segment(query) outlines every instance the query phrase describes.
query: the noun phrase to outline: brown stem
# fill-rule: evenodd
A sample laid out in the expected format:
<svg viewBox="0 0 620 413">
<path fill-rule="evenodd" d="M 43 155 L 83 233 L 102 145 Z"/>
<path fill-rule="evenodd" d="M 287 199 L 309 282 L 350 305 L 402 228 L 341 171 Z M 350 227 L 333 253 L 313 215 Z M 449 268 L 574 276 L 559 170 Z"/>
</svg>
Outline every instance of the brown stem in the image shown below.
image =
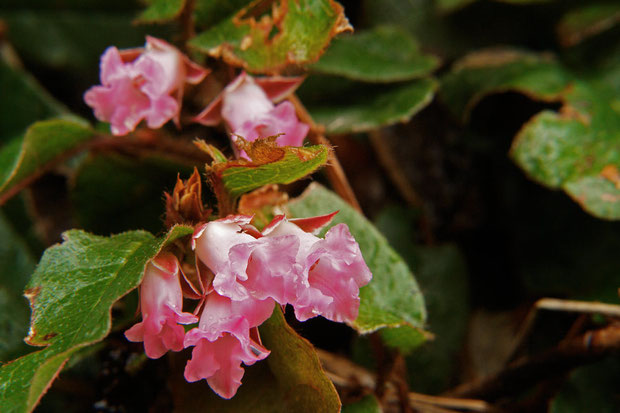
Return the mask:
<svg viewBox="0 0 620 413">
<path fill-rule="evenodd" d="M 570 312 L 586 314 L 601 314 L 613 317 L 620 317 L 620 305 L 615 305 L 606 303 L 582 301 L 558 299 L 554 298 L 543 298 L 536 301 L 528 313 L 520 328 L 513 345 L 510 355 L 507 360 L 513 361 L 523 348 L 532 330 L 540 310 Z"/>
<path fill-rule="evenodd" d="M 375 382 L 375 387 L 374 391 L 376 396 L 380 402 L 384 401 L 386 390 L 386 386 L 391 368 L 390 364 L 389 355 L 379 334 L 376 332 L 369 335 L 370 342 L 374 355 L 377 367 L 377 374 Z"/>
<path fill-rule="evenodd" d="M 566 373 L 558 375 L 540 383 L 531 397 L 512 403 L 506 409 L 511 413 L 517 413 L 526 411 L 531 412 L 547 412 L 549 402 L 561 388 L 569 374 L 568 370 Z M 567 333 L 562 342 L 575 338 L 583 331 L 589 317 L 582 314 L 573 324 Z"/>
<path fill-rule="evenodd" d="M 133 138 L 126 136 L 115 136 L 103 135 L 89 142 L 89 149 L 95 151 L 111 151 L 137 157 L 142 157 L 155 154 L 164 156 L 173 159 L 178 162 L 190 166 L 201 165 L 212 160 L 207 154 L 196 150 L 195 146 L 192 142 L 182 139 L 169 137 L 164 134 L 157 131 L 149 130 L 140 130 L 135 132 Z"/>
<path fill-rule="evenodd" d="M 381 130 L 375 130 L 368 133 L 373 148 L 378 157 L 379 161 L 406 202 L 413 207 L 422 208 L 423 204 L 422 200 L 410 183 L 406 176 L 404 175 L 403 170 L 396 161 L 390 148 L 386 144 Z"/>
<path fill-rule="evenodd" d="M 139 158 L 151 155 L 161 155 L 180 163 L 189 166 L 201 165 L 211 160 L 208 155 L 196 150 L 193 144 L 182 139 L 174 139 L 155 131 L 145 129 L 134 132 L 133 136 L 112 136 L 103 134 L 97 135 L 89 141 L 79 145 L 49 161 L 32 174 L 18 182 L 0 195 L 0 206 L 55 167 L 81 152 L 89 150 L 96 151 L 111 151 Z"/>
<path fill-rule="evenodd" d="M 182 44 L 181 46 L 186 53 L 187 49 L 187 42 L 195 36 L 194 20 L 193 15 L 194 10 L 195 6 L 195 0 L 186 0 L 183 10 L 179 16 L 179 21 L 182 28 L 182 34 L 181 32 L 182 40 Z"/>
<path fill-rule="evenodd" d="M 534 357 L 513 362 L 500 372 L 478 381 L 463 384 L 445 394 L 455 397 L 469 397 L 482 398 L 486 400 L 494 400 L 507 395 L 513 395 L 533 386 L 533 384 L 564 374 L 572 369 L 591 362 L 596 361 L 608 355 L 620 351 L 620 325 L 610 325 L 602 329 L 589 331 L 582 335 L 565 340 L 556 347 Z"/>
<path fill-rule="evenodd" d="M 362 212 L 362 210 L 332 146 L 329 140 L 325 137 L 322 126 L 316 124 L 311 116 L 303 104 L 296 95 L 291 95 L 288 99 L 292 102 L 301 121 L 310 126 L 309 140 L 314 144 L 321 144 L 326 146 L 330 149 L 326 171 L 328 178 L 336 193 L 359 212 Z"/>
</svg>

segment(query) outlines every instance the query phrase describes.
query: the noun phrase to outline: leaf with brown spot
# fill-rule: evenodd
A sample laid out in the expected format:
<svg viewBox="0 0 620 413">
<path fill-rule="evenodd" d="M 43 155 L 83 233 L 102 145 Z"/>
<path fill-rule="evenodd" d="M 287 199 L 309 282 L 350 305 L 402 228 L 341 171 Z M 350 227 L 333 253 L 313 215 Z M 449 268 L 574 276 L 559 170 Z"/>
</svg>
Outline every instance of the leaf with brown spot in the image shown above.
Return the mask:
<svg viewBox="0 0 620 413">
<path fill-rule="evenodd" d="M 161 239 L 143 231 L 128 232 L 110 237 L 100 237 L 78 230 L 72 230 L 64 233 L 64 243 L 49 248 L 44 254 L 28 286 L 27 295 L 32 305 L 31 328 L 27 341 L 31 344 L 44 348 L 5 364 L 0 369 L 0 409 L 3 413 L 32 411 L 66 362 L 76 351 L 101 340 L 108 334 L 111 326 L 111 307 L 120 298 L 139 285 L 146 263 L 157 254 L 160 249 L 177 238 L 191 234 L 194 228 L 177 226 Z"/>
<path fill-rule="evenodd" d="M 491 94 L 510 91 L 524 94 L 532 99 L 548 102 L 560 102 L 562 106 L 559 111 L 545 110 L 537 114 L 524 124 L 514 139 L 510 154 L 514 161 L 533 179 L 551 188 L 562 189 L 588 212 L 598 217 L 608 219 L 620 219 L 620 188 L 616 182 L 613 168 L 620 169 L 620 114 L 617 109 L 620 87 L 617 80 L 620 73 L 620 62 L 610 60 L 604 69 L 594 69 L 586 73 L 573 73 L 549 56 L 505 50 L 496 50 L 476 53 L 456 63 L 453 70 L 443 78 L 441 93 L 444 101 L 458 115 L 467 120 L 472 109 L 483 98 Z"/>
<path fill-rule="evenodd" d="M 325 164 L 330 150 L 325 145 L 318 145 L 306 147 L 276 146 L 274 137 L 249 142 L 242 141 L 242 147 L 252 159 L 251 161 L 242 159 L 225 162 L 216 162 L 211 165 L 209 171 L 209 179 L 218 199 L 220 209 L 219 214 L 223 215 L 234 212 L 234 203 L 241 195 L 266 185 L 275 184 L 288 184 L 300 179 L 312 173 Z"/>
<path fill-rule="evenodd" d="M 620 22 L 620 3 L 600 3 L 587 4 L 570 11 L 563 16 L 557 26 L 557 31 L 558 37 L 562 46 L 567 47 L 576 45 L 589 38 L 611 29 Z"/>
<path fill-rule="evenodd" d="M 275 74 L 289 65 L 297 65 L 316 61 L 334 36 L 342 32 L 352 30 L 341 5 L 333 0 L 280 0 L 272 1 L 256 0 L 233 16 L 192 39 L 189 44 L 202 52 L 214 57 L 220 57 L 229 64 L 242 67 L 250 72 Z M 267 7 L 271 2 L 271 10 Z"/>
</svg>

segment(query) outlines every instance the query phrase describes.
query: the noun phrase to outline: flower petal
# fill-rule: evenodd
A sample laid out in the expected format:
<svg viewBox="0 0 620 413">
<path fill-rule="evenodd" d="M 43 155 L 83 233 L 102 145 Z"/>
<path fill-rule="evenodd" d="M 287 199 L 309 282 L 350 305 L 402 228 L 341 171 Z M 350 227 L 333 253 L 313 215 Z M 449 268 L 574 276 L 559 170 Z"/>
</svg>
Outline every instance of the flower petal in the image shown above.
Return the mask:
<svg viewBox="0 0 620 413">
<path fill-rule="evenodd" d="M 245 350 L 237 339 L 229 333 L 213 342 L 203 339 L 197 344 L 192 353 L 192 357 L 188 362 L 185 369 L 185 377 L 188 382 L 193 382 L 202 379 L 206 379 L 212 389 L 223 398 L 230 399 L 235 395 L 240 385 L 244 372 L 241 363 L 248 365 L 265 358 L 269 353 L 264 353 L 256 355 Z"/>
<path fill-rule="evenodd" d="M 325 239 L 317 242 L 308 256 L 307 263 L 311 265 L 308 271 L 308 281 L 311 288 L 304 291 L 295 304 L 295 310 L 297 318 L 302 321 L 319 314 L 331 320 L 339 322 L 352 322 L 357 318 L 359 306 L 359 288 L 369 282 L 372 275 L 365 262 L 358 245 L 345 224 L 338 224 L 330 229 L 327 233 Z"/>
</svg>

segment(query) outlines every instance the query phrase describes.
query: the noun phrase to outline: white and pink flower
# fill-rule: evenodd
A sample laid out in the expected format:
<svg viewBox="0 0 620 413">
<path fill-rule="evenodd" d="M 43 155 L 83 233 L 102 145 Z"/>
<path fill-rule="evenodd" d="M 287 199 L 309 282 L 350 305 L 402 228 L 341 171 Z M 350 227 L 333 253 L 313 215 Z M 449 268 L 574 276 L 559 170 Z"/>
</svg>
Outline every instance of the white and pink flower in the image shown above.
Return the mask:
<svg viewBox="0 0 620 413">
<path fill-rule="evenodd" d="M 169 350 L 178 351 L 182 350 L 185 333 L 184 329 L 180 324 L 190 324 L 198 322 L 198 318 L 192 314 L 182 312 L 183 298 L 179 275 L 180 271 L 178 262 L 175 256 L 169 253 L 162 253 L 148 263 L 140 288 L 140 302 L 143 321 L 135 325 L 124 333 L 127 339 L 134 342 L 144 342 L 145 352 L 149 358 L 159 358 Z"/>
<path fill-rule="evenodd" d="M 243 72 L 225 88 L 223 92 L 196 117 L 195 121 L 204 125 L 213 126 L 224 121 L 233 135 L 239 135 L 249 142 L 261 137 L 266 137 L 281 134 L 275 142 L 281 146 L 302 146 L 310 127 L 298 120 L 293 104 L 289 101 L 284 101 L 275 105 L 274 102 L 279 102 L 295 90 L 303 82 L 303 77 L 286 77 L 254 78 Z M 242 152 L 241 156 L 247 158 L 246 154 Z"/>
<path fill-rule="evenodd" d="M 185 379 L 190 382 L 206 379 L 212 389 L 222 397 L 228 399 L 234 396 L 241 383 L 244 371 L 240 364 L 250 365 L 269 356 L 269 351 L 261 345 L 256 328 L 271 316 L 275 303 L 272 299 L 262 300 L 247 299 L 242 301 L 234 301 L 213 291 L 208 295 L 198 327 L 191 330 L 187 333 L 184 343 L 186 347 L 195 346 L 192 352 L 192 357 L 188 362 L 185 369 Z"/>
<path fill-rule="evenodd" d="M 357 316 L 359 305 L 359 288 L 369 282 L 372 276 L 365 263 L 359 247 L 345 224 L 336 225 L 328 231 L 324 240 L 311 233 L 329 223 L 334 214 L 302 220 L 288 220 L 281 216 L 276 217 L 262 232 L 247 230 L 251 217 L 243 216 L 232 216 L 204 224 L 196 230 L 193 239 L 197 257 L 214 272 L 213 287 L 219 294 L 238 300 L 271 298 L 283 305 L 290 304 L 294 307 L 297 318 L 301 321 L 320 315 L 337 322 L 353 322 Z"/>
<path fill-rule="evenodd" d="M 277 217 L 261 231 L 251 225 L 251 216 L 233 215 L 197 226 L 192 239 L 192 247 L 195 251 L 198 271 L 207 271 L 209 275 L 204 277 L 199 274 L 198 278 L 208 280 L 209 285 L 203 286 L 202 296 L 195 312 L 201 312 L 198 326 L 185 333 L 181 325 L 199 321 L 196 316 L 182 312 L 182 295 L 179 265 L 175 257 L 168 253 L 161 254 L 149 263 L 140 289 L 143 320 L 125 333 L 131 341 L 144 341 L 147 356 L 158 358 L 168 350 L 178 351 L 183 347 L 193 347 L 192 356 L 185 367 L 185 379 L 191 382 L 206 379 L 213 390 L 223 398 L 232 398 L 239 388 L 244 372 L 242 365 L 250 365 L 269 356 L 269 350 L 262 345 L 257 328 L 270 317 L 276 304 L 293 306 L 297 318 L 302 321 L 318 315 L 340 322 L 353 322 L 357 317 L 359 306 L 359 288 L 369 282 L 372 276 L 364 261 L 359 246 L 344 223 L 331 228 L 322 239 L 313 234 L 329 223 L 336 213 L 317 217 L 287 220 L 283 215 Z"/>
<path fill-rule="evenodd" d="M 146 120 L 148 128 L 159 128 L 172 118 L 178 126 L 181 103 L 185 83 L 197 84 L 208 74 L 207 70 L 194 63 L 176 48 L 163 40 L 147 36 L 145 48 L 118 51 L 117 47 L 109 47 L 101 57 L 100 74 L 102 85 L 90 88 L 84 95 L 85 102 L 94 109 L 95 116 L 102 121 L 109 122 L 113 135 L 124 135 L 134 130 L 141 121 Z"/>
</svg>

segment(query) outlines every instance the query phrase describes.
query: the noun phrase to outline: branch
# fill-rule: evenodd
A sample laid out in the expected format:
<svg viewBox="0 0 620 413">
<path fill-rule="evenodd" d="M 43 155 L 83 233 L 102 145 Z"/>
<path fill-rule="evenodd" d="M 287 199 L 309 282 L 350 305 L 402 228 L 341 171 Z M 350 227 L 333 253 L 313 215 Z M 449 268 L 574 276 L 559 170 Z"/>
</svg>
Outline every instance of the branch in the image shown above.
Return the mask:
<svg viewBox="0 0 620 413">
<path fill-rule="evenodd" d="M 348 389 L 356 389 L 363 388 L 369 393 L 375 388 L 377 379 L 375 374 L 345 358 L 320 349 L 316 349 L 327 375 L 337 387 Z M 418 411 L 431 413 L 432 412 L 460 411 L 475 412 L 495 412 L 494 408 L 485 401 L 470 399 L 427 395 L 413 392 L 409 392 L 408 397 L 411 406 Z M 389 380 L 386 384 L 386 403 L 399 403 L 397 386 Z"/>
<path fill-rule="evenodd" d="M 492 401 L 504 396 L 517 394 L 526 389 L 531 388 L 534 384 L 568 372 L 574 368 L 601 359 L 606 356 L 620 351 L 620 325 L 614 324 L 598 330 L 589 331 L 580 336 L 564 340 L 556 347 L 532 358 L 517 361 L 510 364 L 502 371 L 478 381 L 463 384 L 445 394 L 456 397 L 468 397 L 479 398 Z"/>
<path fill-rule="evenodd" d="M 551 298 L 542 298 L 535 302 L 533 306 L 528 313 L 516 337 L 515 342 L 509 354 L 508 361 L 512 361 L 524 346 L 532 330 L 540 310 L 571 312 L 586 314 L 600 314 L 613 317 L 620 317 L 620 305 L 616 305 L 597 302 L 580 301 Z"/>
<path fill-rule="evenodd" d="M 396 187 L 406 202 L 412 207 L 421 208 L 424 206 L 422 199 L 410 183 L 402 169 L 395 160 L 391 149 L 386 145 L 382 130 L 378 129 L 369 132 L 370 141 L 378 158 L 380 163 L 386 171 L 392 182 Z"/>
</svg>

